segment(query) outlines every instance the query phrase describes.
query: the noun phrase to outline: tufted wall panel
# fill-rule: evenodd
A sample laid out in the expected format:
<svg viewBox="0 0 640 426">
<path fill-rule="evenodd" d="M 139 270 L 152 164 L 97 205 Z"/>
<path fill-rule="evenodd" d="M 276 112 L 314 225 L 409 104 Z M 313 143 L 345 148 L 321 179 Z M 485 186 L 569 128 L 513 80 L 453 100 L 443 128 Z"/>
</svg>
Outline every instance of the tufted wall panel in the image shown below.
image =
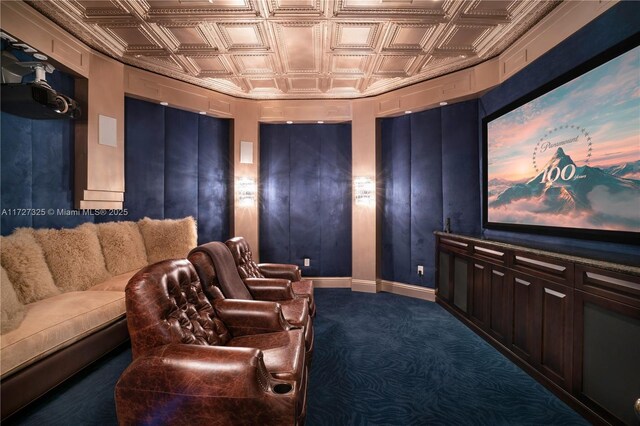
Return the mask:
<svg viewBox="0 0 640 426">
<path fill-rule="evenodd" d="M 305 276 L 351 276 L 351 124 L 306 124 L 292 125 L 262 124 L 260 131 L 260 261 L 292 263 L 302 266 Z M 311 261 L 311 267 L 303 267 L 303 261 L 308 256 Z"/>
</svg>

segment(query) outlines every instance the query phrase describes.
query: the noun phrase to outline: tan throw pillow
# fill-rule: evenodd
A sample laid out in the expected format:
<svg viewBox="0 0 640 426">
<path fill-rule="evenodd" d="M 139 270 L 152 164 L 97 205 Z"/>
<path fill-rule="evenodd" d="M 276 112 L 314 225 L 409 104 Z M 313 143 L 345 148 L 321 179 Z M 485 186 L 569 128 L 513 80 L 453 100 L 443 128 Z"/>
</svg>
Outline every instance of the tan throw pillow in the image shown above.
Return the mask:
<svg viewBox="0 0 640 426">
<path fill-rule="evenodd" d="M 0 334 L 4 334 L 18 327 L 24 318 L 24 305 L 19 301 L 14 289 L 13 285 L 10 280 L 5 269 L 1 267 L 0 278 L 0 312 L 1 316 L 0 321 Z"/>
<path fill-rule="evenodd" d="M 106 280 L 110 275 L 106 269 L 105 263 L 95 225 L 91 223 L 86 223 L 75 228 L 58 230 L 50 229 L 42 229 L 34 232 L 36 238 L 42 247 L 56 286 L 65 292 L 85 290 L 94 285 Z"/>
<path fill-rule="evenodd" d="M 147 257 L 144 242 L 138 226 L 135 222 L 108 222 L 97 225 L 97 230 L 104 257 L 107 270 L 114 275 L 119 275 L 131 271 L 139 269 L 147 265 Z"/>
<path fill-rule="evenodd" d="M 19 301 L 24 304 L 28 304 L 59 294 L 60 290 L 56 287 L 50 270 L 47 264 L 42 248 L 35 239 L 32 228 L 18 228 L 11 236 L 2 237 L 0 244 L 0 261 L 13 285 Z"/>
<path fill-rule="evenodd" d="M 144 240 L 149 263 L 155 263 L 162 260 L 169 259 L 184 258 L 188 255 L 189 251 L 197 246 L 197 235 L 196 222 L 194 218 L 190 216 L 183 219 L 171 220 L 173 219 L 155 220 L 145 217 L 138 222 L 139 228 Z"/>
</svg>

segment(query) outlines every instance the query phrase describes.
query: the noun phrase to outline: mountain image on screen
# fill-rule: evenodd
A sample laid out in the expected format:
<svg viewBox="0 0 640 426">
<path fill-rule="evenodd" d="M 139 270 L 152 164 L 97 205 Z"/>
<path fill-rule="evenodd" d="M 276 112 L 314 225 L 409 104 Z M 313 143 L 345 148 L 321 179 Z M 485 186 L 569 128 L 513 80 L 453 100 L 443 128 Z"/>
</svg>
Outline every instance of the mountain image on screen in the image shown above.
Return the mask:
<svg viewBox="0 0 640 426">
<path fill-rule="evenodd" d="M 583 214 L 593 226 L 603 222 L 617 224 L 616 228 L 637 230 L 640 226 L 637 212 L 625 212 L 614 209 L 601 202 L 604 197 L 622 200 L 637 200 L 640 193 L 640 180 L 627 178 L 621 176 L 637 176 L 640 169 L 640 161 L 622 164 L 603 169 L 586 165 L 578 167 L 562 148 L 558 148 L 553 156 L 536 176 L 523 183 L 516 183 L 501 192 L 488 206 L 493 210 L 516 202 L 525 203 L 528 207 L 535 206 L 530 212 L 535 214 L 543 223 L 542 215 L 553 216 L 555 221 L 560 220 L 562 214 Z"/>
</svg>

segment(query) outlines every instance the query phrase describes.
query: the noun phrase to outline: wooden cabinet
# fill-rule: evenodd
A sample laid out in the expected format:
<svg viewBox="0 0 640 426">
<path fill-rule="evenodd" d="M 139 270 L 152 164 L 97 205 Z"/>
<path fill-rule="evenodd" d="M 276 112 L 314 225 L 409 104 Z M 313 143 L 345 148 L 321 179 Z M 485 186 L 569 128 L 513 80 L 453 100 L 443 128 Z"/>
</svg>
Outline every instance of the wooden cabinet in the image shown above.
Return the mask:
<svg viewBox="0 0 640 426">
<path fill-rule="evenodd" d="M 501 243 L 448 234 L 437 233 L 437 301 L 548 387 L 580 410 L 591 421 L 597 423 L 636 423 L 633 404 L 640 396 L 640 287 L 640 269 L 573 257 Z"/>
<path fill-rule="evenodd" d="M 572 360 L 572 323 L 573 289 L 546 281 L 539 280 L 539 306 L 536 310 L 535 315 L 540 320 L 539 339 L 536 343 L 540 354 L 540 368 L 543 374 L 567 390 L 571 387 Z"/>
<path fill-rule="evenodd" d="M 628 424 L 639 424 L 633 406 L 635 401 L 640 398 L 640 277 L 634 277 L 598 268 L 581 266 L 576 269 L 576 283 L 574 317 L 575 334 L 574 373 L 574 392 L 581 401 L 595 408 L 604 418 L 613 423 L 619 421 Z"/>
</svg>

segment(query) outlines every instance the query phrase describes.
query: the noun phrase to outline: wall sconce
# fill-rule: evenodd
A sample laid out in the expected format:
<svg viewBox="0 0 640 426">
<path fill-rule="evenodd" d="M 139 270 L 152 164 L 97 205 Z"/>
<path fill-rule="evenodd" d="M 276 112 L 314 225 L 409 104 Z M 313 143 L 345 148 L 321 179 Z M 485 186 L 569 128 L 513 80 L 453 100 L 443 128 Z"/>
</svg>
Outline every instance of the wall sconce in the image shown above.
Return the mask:
<svg viewBox="0 0 640 426">
<path fill-rule="evenodd" d="M 365 206 L 373 206 L 375 203 L 375 185 L 373 179 L 366 177 L 354 177 L 354 188 L 355 204 Z"/>
<path fill-rule="evenodd" d="M 257 188 L 256 182 L 254 178 L 250 177 L 239 177 L 236 182 L 236 190 L 235 190 L 237 197 L 238 205 L 242 207 L 249 207 L 253 206 L 256 200 Z"/>
</svg>

